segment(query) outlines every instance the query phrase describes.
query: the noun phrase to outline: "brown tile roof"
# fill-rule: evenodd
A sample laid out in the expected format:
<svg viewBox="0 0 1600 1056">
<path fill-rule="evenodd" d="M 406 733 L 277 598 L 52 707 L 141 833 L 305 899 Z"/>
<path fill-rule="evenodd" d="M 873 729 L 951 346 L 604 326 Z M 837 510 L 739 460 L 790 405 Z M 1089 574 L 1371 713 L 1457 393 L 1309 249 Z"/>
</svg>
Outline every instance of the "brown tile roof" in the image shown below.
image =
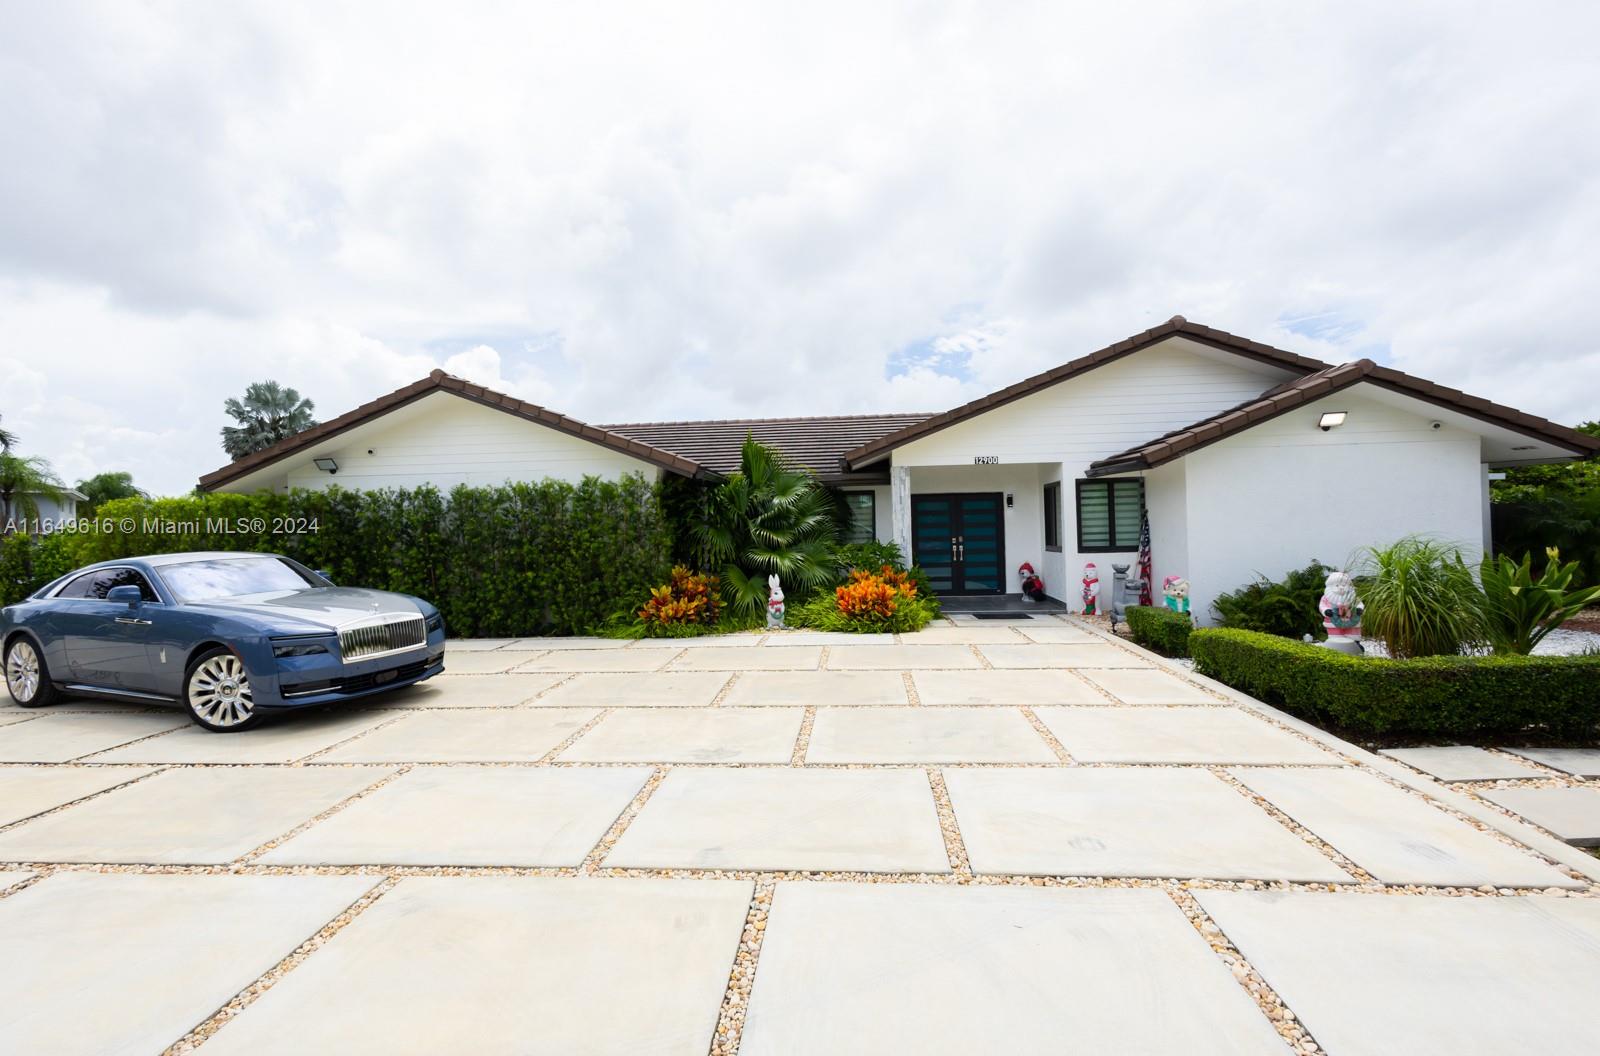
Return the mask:
<svg viewBox="0 0 1600 1056">
<path fill-rule="evenodd" d="M 1556 423 L 1376 364 L 1368 358 L 1331 367 L 1284 383 L 1240 405 L 1092 463 L 1087 472 L 1090 477 L 1153 468 L 1322 397 L 1362 382 L 1432 403 L 1584 455 L 1600 452 L 1600 440 Z"/>
<path fill-rule="evenodd" d="M 437 392 L 442 391 L 549 427 L 629 455 L 672 472 L 691 477 L 715 475 L 691 458 L 572 419 L 549 409 L 483 387 L 436 369 L 424 378 L 360 406 L 355 409 L 205 475 L 199 479 L 200 490 L 210 490 L 282 460 L 398 408 Z"/>
<path fill-rule="evenodd" d="M 1177 336 L 1280 368 L 1306 373 L 1327 369 L 1330 364 L 1189 321 L 1180 315 L 1140 333 L 943 413 L 939 414 L 846 452 L 844 458 L 849 466 L 856 468 L 874 461 L 901 445 L 1087 372 L 1173 336 Z"/>
<path fill-rule="evenodd" d="M 690 457 L 706 468 L 725 475 L 739 469 L 741 445 L 747 435 L 778 449 L 796 463 L 809 468 L 828 483 L 878 483 L 888 480 L 885 472 L 852 473 L 843 466 L 842 456 L 849 450 L 932 417 L 931 412 L 842 416 L 720 420 L 605 425 L 603 429 Z"/>
</svg>

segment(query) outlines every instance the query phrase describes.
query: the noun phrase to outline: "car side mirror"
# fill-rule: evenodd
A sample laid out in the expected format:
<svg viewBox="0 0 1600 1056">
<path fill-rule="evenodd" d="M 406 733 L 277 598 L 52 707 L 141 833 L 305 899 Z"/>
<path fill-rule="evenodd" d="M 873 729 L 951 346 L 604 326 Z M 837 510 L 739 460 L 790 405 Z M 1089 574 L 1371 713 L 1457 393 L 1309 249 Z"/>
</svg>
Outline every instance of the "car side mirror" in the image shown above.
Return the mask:
<svg viewBox="0 0 1600 1056">
<path fill-rule="evenodd" d="M 315 570 L 315 574 L 326 581 L 331 585 L 333 584 L 331 573 L 325 570 Z"/>
<path fill-rule="evenodd" d="M 123 585 L 111 588 L 106 595 L 106 601 L 114 603 L 126 603 L 130 608 L 139 607 L 143 602 L 143 595 L 140 587 L 132 585 Z"/>
</svg>

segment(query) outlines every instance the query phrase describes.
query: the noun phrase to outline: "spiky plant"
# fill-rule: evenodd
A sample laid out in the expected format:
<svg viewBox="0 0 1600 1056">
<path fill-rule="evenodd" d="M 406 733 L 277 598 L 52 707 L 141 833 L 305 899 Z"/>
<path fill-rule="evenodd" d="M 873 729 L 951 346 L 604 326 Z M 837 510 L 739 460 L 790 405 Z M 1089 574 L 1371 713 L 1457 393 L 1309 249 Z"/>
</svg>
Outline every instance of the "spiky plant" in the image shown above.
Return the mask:
<svg viewBox="0 0 1600 1056">
<path fill-rule="evenodd" d="M 1461 654 L 1483 648 L 1486 636 L 1483 629 L 1483 596 L 1459 548 L 1422 536 L 1407 536 L 1388 546 L 1368 548 L 1363 554 L 1361 597 L 1365 604 L 1363 626 L 1366 636 L 1382 642 L 1392 658 Z"/>
</svg>

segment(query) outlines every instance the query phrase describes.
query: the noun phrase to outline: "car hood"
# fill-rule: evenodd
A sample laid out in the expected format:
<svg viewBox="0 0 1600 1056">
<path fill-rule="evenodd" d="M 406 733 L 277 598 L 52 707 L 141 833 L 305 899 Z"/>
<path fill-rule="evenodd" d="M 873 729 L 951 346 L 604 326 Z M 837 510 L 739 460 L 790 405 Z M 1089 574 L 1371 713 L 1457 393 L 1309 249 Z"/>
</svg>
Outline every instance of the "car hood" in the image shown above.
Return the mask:
<svg viewBox="0 0 1600 1056">
<path fill-rule="evenodd" d="M 292 633 L 315 633 L 375 620 L 388 614 L 427 615 L 415 600 L 405 595 L 362 588 L 328 587 L 227 599 L 212 599 L 186 607 L 234 616 L 247 615 L 266 619 Z"/>
</svg>

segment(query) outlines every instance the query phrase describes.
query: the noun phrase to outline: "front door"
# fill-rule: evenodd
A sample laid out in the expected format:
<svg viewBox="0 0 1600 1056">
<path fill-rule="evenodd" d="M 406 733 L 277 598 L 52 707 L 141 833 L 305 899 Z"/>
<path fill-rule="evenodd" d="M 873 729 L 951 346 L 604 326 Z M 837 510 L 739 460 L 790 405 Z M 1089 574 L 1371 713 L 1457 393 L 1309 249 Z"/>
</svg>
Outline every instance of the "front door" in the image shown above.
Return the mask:
<svg viewBox="0 0 1600 1056">
<path fill-rule="evenodd" d="M 1001 594 L 1005 592 L 1003 497 L 1000 493 L 964 493 L 912 496 L 912 560 L 924 569 L 936 594 Z"/>
</svg>

